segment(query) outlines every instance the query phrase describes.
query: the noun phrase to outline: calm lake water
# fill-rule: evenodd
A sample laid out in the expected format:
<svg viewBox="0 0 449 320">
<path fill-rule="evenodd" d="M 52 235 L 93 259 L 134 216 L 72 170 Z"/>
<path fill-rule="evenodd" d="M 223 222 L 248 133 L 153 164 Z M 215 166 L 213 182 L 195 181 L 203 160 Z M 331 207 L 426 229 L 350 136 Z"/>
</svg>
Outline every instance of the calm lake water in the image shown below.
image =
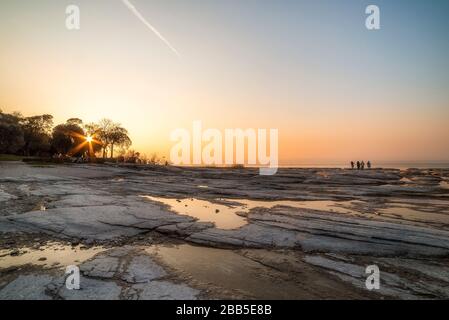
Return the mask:
<svg viewBox="0 0 449 320">
<path fill-rule="evenodd" d="M 372 162 L 372 168 L 375 169 L 383 168 L 384 169 L 398 169 L 403 170 L 411 168 L 424 169 L 449 169 L 449 162 Z M 351 168 L 350 161 L 346 163 L 341 162 L 335 163 L 313 163 L 291 164 L 281 164 L 277 166 L 280 168 L 343 168 Z M 244 166 L 250 168 L 258 166 L 249 165 Z M 186 167 L 194 167 L 196 166 L 190 165 L 183 165 Z M 365 163 L 369 160 L 365 160 L 364 159 Z M 358 160 L 354 160 L 355 162 Z"/>
<path fill-rule="evenodd" d="M 372 168 L 388 168 L 404 170 L 404 169 L 413 168 L 423 169 L 430 168 L 441 169 L 445 168 L 449 169 L 449 162 L 381 162 L 377 163 L 372 161 Z M 336 163 L 314 164 L 305 164 L 283 165 L 278 166 L 281 168 L 350 168 L 350 162 L 346 163 Z"/>
</svg>

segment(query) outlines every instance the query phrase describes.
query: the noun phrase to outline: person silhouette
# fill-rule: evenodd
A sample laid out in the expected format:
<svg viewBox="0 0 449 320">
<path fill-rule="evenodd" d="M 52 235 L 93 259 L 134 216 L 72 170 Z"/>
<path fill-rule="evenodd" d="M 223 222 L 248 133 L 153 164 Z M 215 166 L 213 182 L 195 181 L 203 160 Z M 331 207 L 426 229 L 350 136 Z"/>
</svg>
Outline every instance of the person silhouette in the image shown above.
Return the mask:
<svg viewBox="0 0 449 320">
<path fill-rule="evenodd" d="M 351 160 L 351 167 L 353 171 L 355 165 L 353 160 L 352 162 Z"/>
<path fill-rule="evenodd" d="M 370 169 L 371 169 L 371 163 L 369 160 L 367 163 L 367 168 Z"/>
<path fill-rule="evenodd" d="M 357 164 L 357 170 L 360 170 L 361 165 L 360 161 L 357 161 L 356 166 Z"/>
<path fill-rule="evenodd" d="M 365 164 L 363 160 L 361 163 L 361 170 L 364 170 Z"/>
</svg>

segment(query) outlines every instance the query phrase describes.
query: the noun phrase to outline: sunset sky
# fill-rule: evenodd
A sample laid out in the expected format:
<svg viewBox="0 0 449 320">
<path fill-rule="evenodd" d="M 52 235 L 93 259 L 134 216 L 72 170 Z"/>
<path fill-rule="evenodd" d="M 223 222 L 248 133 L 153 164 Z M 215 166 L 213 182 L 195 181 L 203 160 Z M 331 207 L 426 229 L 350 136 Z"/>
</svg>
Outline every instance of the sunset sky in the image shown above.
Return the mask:
<svg viewBox="0 0 449 320">
<path fill-rule="evenodd" d="M 206 128 L 279 128 L 280 164 L 316 163 L 368 159 L 374 161 L 449 161 L 449 1 L 376 0 L 364 1 L 185 0 L 129 0 L 178 52 L 179 56 L 153 32 L 120 0 L 0 0 L 0 108 L 7 112 L 19 111 L 25 115 L 48 113 L 55 115 L 55 125 L 76 116 L 88 122 L 111 118 L 129 129 L 134 148 L 148 154 L 167 155 L 172 144 L 169 139 L 170 131 L 182 127 L 190 129 L 194 120 L 201 120 Z M 72 32 L 65 28 L 65 9 L 68 4 L 77 4 L 81 10 L 81 30 Z M 370 4 L 379 5 L 381 12 L 381 30 L 371 32 L 365 28 L 365 7 Z"/>
</svg>

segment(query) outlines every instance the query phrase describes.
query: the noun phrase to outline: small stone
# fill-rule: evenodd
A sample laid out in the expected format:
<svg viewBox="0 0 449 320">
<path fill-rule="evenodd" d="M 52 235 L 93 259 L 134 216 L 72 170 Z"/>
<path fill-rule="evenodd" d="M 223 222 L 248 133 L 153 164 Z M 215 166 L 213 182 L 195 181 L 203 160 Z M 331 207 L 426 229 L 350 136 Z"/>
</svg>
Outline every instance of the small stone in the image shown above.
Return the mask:
<svg viewBox="0 0 449 320">
<path fill-rule="evenodd" d="M 39 261 L 45 261 L 48 259 L 46 257 L 42 257 L 37 260 Z"/>
</svg>

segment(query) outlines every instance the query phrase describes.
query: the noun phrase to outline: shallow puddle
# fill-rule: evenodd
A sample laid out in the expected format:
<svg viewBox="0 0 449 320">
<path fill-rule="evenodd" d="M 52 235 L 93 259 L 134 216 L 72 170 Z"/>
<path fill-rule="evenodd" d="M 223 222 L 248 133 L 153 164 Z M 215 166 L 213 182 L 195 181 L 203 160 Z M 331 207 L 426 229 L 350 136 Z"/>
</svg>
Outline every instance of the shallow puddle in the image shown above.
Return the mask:
<svg viewBox="0 0 449 320">
<path fill-rule="evenodd" d="M 238 215 L 238 213 L 246 213 L 255 208 L 265 208 L 270 209 L 276 206 L 287 206 L 295 208 L 311 209 L 345 214 L 360 215 L 361 213 L 346 207 L 353 205 L 352 201 L 339 202 L 333 201 L 259 201 L 243 199 L 217 199 L 221 202 L 220 204 L 193 198 L 185 199 L 163 198 L 159 197 L 145 196 L 146 199 L 166 204 L 174 211 L 180 214 L 187 215 L 195 218 L 202 222 L 213 222 L 218 229 L 235 229 L 247 224 L 246 219 Z M 223 204 L 229 201 L 229 205 Z"/>
<path fill-rule="evenodd" d="M 274 274 L 269 275 L 270 270 L 259 263 L 245 257 L 231 250 L 219 249 L 194 246 L 186 244 L 173 247 L 161 246 L 154 246 L 147 249 L 148 253 L 155 255 L 165 264 L 181 273 L 207 285 L 211 285 L 228 290 L 236 290 L 241 293 L 257 299 L 290 299 L 299 298 L 304 296 L 304 290 L 298 287 L 297 283 L 282 280 Z"/>
<path fill-rule="evenodd" d="M 45 205 L 45 202 L 41 201 L 39 201 L 33 208 L 34 211 L 46 211 L 47 209 Z"/>
<path fill-rule="evenodd" d="M 358 217 L 370 217 L 376 219 L 381 217 L 405 220 L 414 222 L 442 224 L 449 225 L 449 213 L 441 208 L 448 207 L 448 201 L 438 200 L 428 201 L 420 204 L 420 208 L 425 206 L 426 210 L 418 208 L 413 208 L 397 203 L 393 206 L 376 210 L 377 214 L 373 214 L 374 212 L 367 210 L 363 210 L 366 204 L 365 202 L 356 200 L 352 201 L 257 201 L 240 199 L 236 201 L 245 205 L 240 211 L 248 211 L 257 207 L 261 207 L 269 209 L 275 206 L 287 206 L 295 208 L 311 209 L 328 212 L 342 214 L 346 214 Z"/>
<path fill-rule="evenodd" d="M 56 242 L 52 242 L 38 248 L 25 247 L 14 249 L 0 250 L 0 270 L 12 267 L 18 267 L 26 265 L 30 265 L 41 266 L 47 268 L 51 268 L 55 267 L 64 268 L 70 265 L 77 265 L 91 258 L 101 252 L 107 250 L 101 247 L 95 247 L 83 249 L 79 246 L 64 245 Z"/>
<path fill-rule="evenodd" d="M 242 207 L 235 207 L 233 208 L 222 204 L 218 204 L 207 201 L 192 198 L 179 200 L 180 199 L 175 199 L 146 196 L 147 199 L 169 205 L 172 210 L 180 214 L 187 215 L 195 218 L 202 222 L 213 222 L 218 229 L 235 229 L 247 224 L 246 218 L 237 215 L 237 212 L 242 211 Z"/>
<path fill-rule="evenodd" d="M 396 207 L 391 207 L 384 209 L 377 210 L 383 216 L 394 217 L 392 218 L 428 223 L 449 224 L 449 214 L 440 213 L 434 212 L 430 212 L 420 211 L 409 207 L 403 206 L 394 206 Z"/>
<path fill-rule="evenodd" d="M 449 182 L 447 181 L 441 181 L 440 183 L 440 187 L 444 189 L 449 189 Z"/>
<path fill-rule="evenodd" d="M 351 201 L 326 201 L 322 200 L 310 201 L 291 201 L 287 200 L 275 201 L 262 201 L 243 199 L 217 199 L 217 203 L 192 198 L 179 200 L 175 199 L 146 196 L 147 199 L 169 205 L 173 211 L 196 218 L 200 221 L 205 222 L 213 222 L 218 229 L 235 229 L 247 224 L 247 220 L 238 213 L 247 213 L 256 208 L 263 208 L 270 209 L 276 206 L 286 206 L 301 209 L 311 209 L 331 213 L 344 214 L 353 216 L 387 220 L 394 219 L 399 219 L 407 221 L 423 223 L 427 223 L 449 224 L 449 215 L 440 207 L 448 202 L 435 200 L 431 203 L 419 203 L 419 207 L 424 206 L 429 210 L 422 210 L 408 206 L 395 202 L 391 207 L 383 208 L 373 211 L 373 207 L 369 210 L 365 210 L 365 202 L 355 200 Z M 298 210 L 298 214 L 302 213 Z"/>
<path fill-rule="evenodd" d="M 295 208 L 308 209 L 330 212 L 358 215 L 361 213 L 359 212 L 348 208 L 348 206 L 352 206 L 353 202 L 351 201 L 345 201 L 341 202 L 333 201 L 323 201 L 319 200 L 313 201 L 291 201 L 287 200 L 277 201 L 258 201 L 242 199 L 238 199 L 234 201 L 244 204 L 244 211 L 248 211 L 257 207 L 260 207 L 270 209 L 276 206 L 286 206 Z"/>
</svg>

